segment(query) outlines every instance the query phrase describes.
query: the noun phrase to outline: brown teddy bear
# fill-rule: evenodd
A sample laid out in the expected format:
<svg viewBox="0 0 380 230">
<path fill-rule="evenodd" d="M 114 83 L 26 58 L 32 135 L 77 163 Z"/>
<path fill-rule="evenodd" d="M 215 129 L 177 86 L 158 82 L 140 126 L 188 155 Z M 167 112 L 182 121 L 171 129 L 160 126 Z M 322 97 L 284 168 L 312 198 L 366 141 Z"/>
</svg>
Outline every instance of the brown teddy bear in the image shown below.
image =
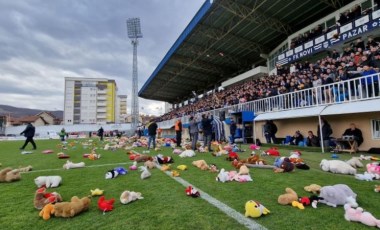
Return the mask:
<svg viewBox="0 0 380 230">
<path fill-rule="evenodd" d="M 34 207 L 39 210 L 41 210 L 45 206 L 50 203 L 62 202 L 62 198 L 60 194 L 56 192 L 49 193 L 47 192 L 45 187 L 40 187 L 42 188 L 37 189 L 35 194 L 34 203 Z"/>
<path fill-rule="evenodd" d="M 17 181 L 21 179 L 20 172 L 17 170 L 12 170 L 12 168 L 8 167 L 0 171 L 0 182 L 10 182 Z"/>
<path fill-rule="evenodd" d="M 39 216 L 43 218 L 45 220 L 51 219 L 50 218 L 53 213 L 54 215 L 55 208 L 54 210 L 54 205 L 50 203 L 46 205 L 45 205 L 41 211 L 40 210 Z"/>
<path fill-rule="evenodd" d="M 193 161 L 192 164 L 193 165 L 197 167 L 202 170 L 208 170 L 209 168 L 209 167 L 205 160 L 196 160 L 198 161 Z"/>
<path fill-rule="evenodd" d="M 293 201 L 298 201 L 298 196 L 296 192 L 292 189 L 291 188 L 287 188 L 285 189 L 286 193 L 279 196 L 278 199 L 278 203 L 284 205 L 292 204 Z"/>
<path fill-rule="evenodd" d="M 80 199 L 76 196 L 75 196 L 71 198 L 71 202 L 66 202 L 56 203 L 54 209 L 55 209 L 54 213 L 56 217 L 62 217 L 66 218 L 69 217 L 73 217 L 78 214 L 84 211 L 88 210 L 88 209 L 90 205 L 91 201 L 89 197 L 84 197 Z"/>
<path fill-rule="evenodd" d="M 310 192 L 314 194 L 319 194 L 321 189 L 321 186 L 316 184 L 312 184 L 308 186 L 303 187 L 305 188 L 303 189 L 308 192 Z"/>
</svg>

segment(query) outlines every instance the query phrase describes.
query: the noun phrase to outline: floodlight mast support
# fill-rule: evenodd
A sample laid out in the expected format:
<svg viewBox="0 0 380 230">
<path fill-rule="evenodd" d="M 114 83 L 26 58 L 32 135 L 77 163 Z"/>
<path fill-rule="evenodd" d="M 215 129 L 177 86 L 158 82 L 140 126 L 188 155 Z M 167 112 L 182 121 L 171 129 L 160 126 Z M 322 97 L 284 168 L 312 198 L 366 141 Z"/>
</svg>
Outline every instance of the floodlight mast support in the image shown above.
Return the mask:
<svg viewBox="0 0 380 230">
<path fill-rule="evenodd" d="M 129 18 L 131 19 L 127 19 L 127 24 L 128 36 L 131 40 L 131 44 L 133 45 L 133 61 L 132 82 L 132 98 L 131 119 L 132 117 L 131 126 L 132 130 L 136 130 L 139 124 L 139 112 L 138 91 L 138 67 L 137 54 L 138 38 L 142 38 L 142 36 L 140 24 L 140 19 L 138 18 Z"/>
</svg>

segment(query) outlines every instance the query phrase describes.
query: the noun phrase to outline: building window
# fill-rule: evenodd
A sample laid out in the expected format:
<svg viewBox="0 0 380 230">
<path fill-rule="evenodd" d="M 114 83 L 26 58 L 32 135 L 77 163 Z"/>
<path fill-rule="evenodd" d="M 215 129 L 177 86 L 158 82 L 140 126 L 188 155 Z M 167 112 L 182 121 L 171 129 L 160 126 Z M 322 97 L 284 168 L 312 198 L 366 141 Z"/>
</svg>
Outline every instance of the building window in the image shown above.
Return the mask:
<svg viewBox="0 0 380 230">
<path fill-rule="evenodd" d="M 380 120 L 371 120 L 372 136 L 373 139 L 380 139 Z"/>
</svg>

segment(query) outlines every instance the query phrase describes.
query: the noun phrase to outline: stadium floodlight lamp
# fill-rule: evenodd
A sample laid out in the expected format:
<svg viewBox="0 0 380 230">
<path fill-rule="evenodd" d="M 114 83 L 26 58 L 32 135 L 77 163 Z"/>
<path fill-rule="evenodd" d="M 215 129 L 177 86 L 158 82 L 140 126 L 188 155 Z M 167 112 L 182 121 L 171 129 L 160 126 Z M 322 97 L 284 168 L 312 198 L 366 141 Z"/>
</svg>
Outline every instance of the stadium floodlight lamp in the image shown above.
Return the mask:
<svg viewBox="0 0 380 230">
<path fill-rule="evenodd" d="M 141 38 L 143 37 L 142 33 L 141 33 L 140 18 L 131 18 L 127 19 L 127 27 L 128 37 L 132 39 Z"/>
</svg>

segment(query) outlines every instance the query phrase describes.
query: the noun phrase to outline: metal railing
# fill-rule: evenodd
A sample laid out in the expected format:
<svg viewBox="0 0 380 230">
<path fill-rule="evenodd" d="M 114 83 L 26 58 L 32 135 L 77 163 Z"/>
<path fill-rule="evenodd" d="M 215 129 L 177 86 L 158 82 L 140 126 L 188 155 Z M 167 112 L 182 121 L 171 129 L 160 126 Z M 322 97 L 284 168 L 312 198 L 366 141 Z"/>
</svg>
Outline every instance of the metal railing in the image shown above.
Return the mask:
<svg viewBox="0 0 380 230">
<path fill-rule="evenodd" d="M 369 75 L 343 81 L 336 82 L 334 83 L 301 90 L 248 102 L 225 107 L 209 111 L 214 115 L 219 115 L 223 110 L 227 114 L 233 112 L 250 111 L 254 111 L 256 115 L 270 112 L 291 110 L 295 109 L 343 103 L 349 103 L 364 100 L 379 98 L 380 90 L 379 81 L 380 73 Z M 163 121 L 157 124 L 161 127 L 169 128 L 174 125 L 175 119 Z M 189 115 L 181 117 L 182 124 L 185 124 L 189 122 Z"/>
</svg>

